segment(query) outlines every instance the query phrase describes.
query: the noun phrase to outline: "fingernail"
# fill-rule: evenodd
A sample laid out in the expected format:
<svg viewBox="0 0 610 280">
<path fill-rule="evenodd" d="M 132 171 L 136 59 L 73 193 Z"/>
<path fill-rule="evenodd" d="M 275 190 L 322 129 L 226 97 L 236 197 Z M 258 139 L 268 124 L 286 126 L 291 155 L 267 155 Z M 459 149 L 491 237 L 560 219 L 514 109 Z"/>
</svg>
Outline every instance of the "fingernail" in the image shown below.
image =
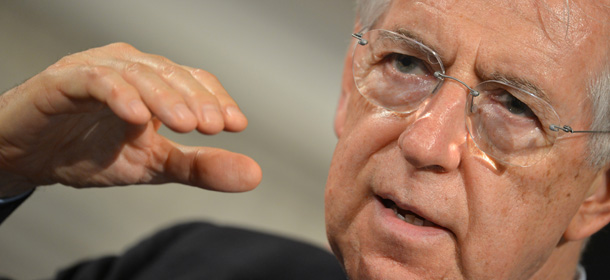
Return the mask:
<svg viewBox="0 0 610 280">
<path fill-rule="evenodd" d="M 133 113 L 137 115 L 146 114 L 148 110 L 147 109 L 143 102 L 139 100 L 133 100 L 129 102 L 129 107 Z"/>
<path fill-rule="evenodd" d="M 245 117 L 239 108 L 235 106 L 231 105 L 230 105 L 225 108 L 225 109 L 227 116 L 231 118 L 232 117 Z"/>
<path fill-rule="evenodd" d="M 174 112 L 178 119 L 183 120 L 187 119 L 188 115 L 191 114 L 190 111 L 186 105 L 181 103 L 179 103 L 174 106 Z"/>
<path fill-rule="evenodd" d="M 211 123 L 222 121 L 222 117 L 219 110 L 217 106 L 213 104 L 207 104 L 203 105 L 203 118 L 204 122 Z"/>
</svg>

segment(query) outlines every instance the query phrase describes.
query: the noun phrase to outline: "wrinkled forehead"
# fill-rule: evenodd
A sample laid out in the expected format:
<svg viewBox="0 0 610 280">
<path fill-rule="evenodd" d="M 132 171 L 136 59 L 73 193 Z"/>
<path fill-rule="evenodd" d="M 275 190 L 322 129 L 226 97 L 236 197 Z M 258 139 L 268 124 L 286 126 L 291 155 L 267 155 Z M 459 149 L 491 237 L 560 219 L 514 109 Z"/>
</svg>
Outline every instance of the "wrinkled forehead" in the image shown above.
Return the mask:
<svg viewBox="0 0 610 280">
<path fill-rule="evenodd" d="M 387 16 L 408 18 L 412 11 L 447 14 L 453 15 L 452 19 L 460 22 L 437 22 L 433 24 L 426 22 L 431 29 L 436 28 L 440 29 L 467 23 L 483 25 L 487 29 L 495 31 L 499 34 L 516 34 L 514 29 L 527 28 L 527 32 L 531 38 L 529 43 L 548 41 L 558 49 L 582 44 L 593 35 L 603 36 L 608 43 L 608 24 L 610 13 L 610 1 L 584 1 L 562 0 L 513 0 L 509 1 L 501 0 L 392 0 Z M 435 20 L 432 16 L 429 20 Z"/>
<path fill-rule="evenodd" d="M 525 0 L 393 0 L 385 14 L 377 23 L 378 28 L 392 29 L 403 28 L 413 33 L 440 54 L 446 64 L 450 64 L 462 57 L 467 57 L 469 52 L 478 60 L 472 65 L 483 79 L 486 73 L 502 73 L 535 82 L 541 82 L 540 87 L 553 95 L 562 96 L 569 92 L 583 92 L 592 72 L 599 71 L 607 61 L 609 40 L 608 18 L 610 9 L 609 1 L 579 1 L 557 0 L 539 1 Z M 572 88 L 557 88 L 556 79 L 570 79 Z"/>
</svg>

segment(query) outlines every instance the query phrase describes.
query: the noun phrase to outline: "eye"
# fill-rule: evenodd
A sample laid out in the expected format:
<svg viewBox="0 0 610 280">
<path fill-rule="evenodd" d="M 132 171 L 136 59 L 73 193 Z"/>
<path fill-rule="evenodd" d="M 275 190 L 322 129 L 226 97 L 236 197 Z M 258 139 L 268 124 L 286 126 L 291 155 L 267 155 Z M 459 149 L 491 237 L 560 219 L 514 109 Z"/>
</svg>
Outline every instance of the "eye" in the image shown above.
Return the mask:
<svg viewBox="0 0 610 280">
<path fill-rule="evenodd" d="M 390 56 L 390 58 L 394 69 L 401 73 L 413 75 L 425 75 L 429 74 L 428 68 L 425 63 L 421 60 L 412 56 L 401 54 L 394 54 Z"/>
<path fill-rule="evenodd" d="M 530 118 L 536 118 L 536 116 L 530 108 L 530 107 L 515 97 L 507 91 L 504 91 L 500 94 L 495 95 L 495 99 L 503 105 L 505 109 L 509 111 L 511 114 L 525 117 Z"/>
</svg>

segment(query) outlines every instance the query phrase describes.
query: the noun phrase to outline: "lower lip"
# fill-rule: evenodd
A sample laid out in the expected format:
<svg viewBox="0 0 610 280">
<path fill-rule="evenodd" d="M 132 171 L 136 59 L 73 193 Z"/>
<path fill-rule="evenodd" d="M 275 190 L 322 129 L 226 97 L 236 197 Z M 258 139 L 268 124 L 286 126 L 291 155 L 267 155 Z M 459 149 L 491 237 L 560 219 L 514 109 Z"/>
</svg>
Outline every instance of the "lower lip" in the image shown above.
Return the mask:
<svg viewBox="0 0 610 280">
<path fill-rule="evenodd" d="M 451 234 L 448 230 L 441 227 L 427 226 L 417 226 L 406 222 L 397 217 L 393 210 L 385 207 L 380 200 L 376 199 L 375 202 L 375 223 L 378 229 L 397 235 L 401 238 L 408 239 L 415 241 L 423 239 L 434 239 L 443 237 Z"/>
</svg>

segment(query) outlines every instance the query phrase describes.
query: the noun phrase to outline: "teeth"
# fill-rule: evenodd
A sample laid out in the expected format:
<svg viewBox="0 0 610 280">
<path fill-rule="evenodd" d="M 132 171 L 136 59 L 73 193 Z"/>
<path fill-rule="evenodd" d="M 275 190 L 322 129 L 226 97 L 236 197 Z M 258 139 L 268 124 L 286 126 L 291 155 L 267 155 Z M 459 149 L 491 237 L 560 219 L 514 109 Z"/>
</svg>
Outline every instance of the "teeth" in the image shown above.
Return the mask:
<svg viewBox="0 0 610 280">
<path fill-rule="evenodd" d="M 406 221 L 404 216 L 399 213 L 396 213 L 397 217 L 402 220 L 405 221 Z"/>
<path fill-rule="evenodd" d="M 424 220 L 420 219 L 416 217 L 415 216 L 412 223 L 415 225 L 419 226 L 423 226 L 424 224 Z"/>
<path fill-rule="evenodd" d="M 405 222 L 412 224 L 414 224 L 414 219 L 416 218 L 412 215 L 406 214 L 408 215 L 402 215 L 406 218 L 405 219 L 404 218 Z"/>
<path fill-rule="evenodd" d="M 395 215 L 397 215 L 398 218 L 404 221 L 405 221 L 405 217 L 399 213 L 398 212 L 397 206 L 396 205 L 392 205 L 391 209 L 394 211 Z"/>
<path fill-rule="evenodd" d="M 398 208 L 395 204 L 394 206 L 393 204 L 392 209 L 398 218 L 408 223 L 418 226 L 431 226 L 434 224 L 426 220 L 421 219 L 412 214 L 408 214 L 404 215 L 398 212 Z"/>
</svg>

